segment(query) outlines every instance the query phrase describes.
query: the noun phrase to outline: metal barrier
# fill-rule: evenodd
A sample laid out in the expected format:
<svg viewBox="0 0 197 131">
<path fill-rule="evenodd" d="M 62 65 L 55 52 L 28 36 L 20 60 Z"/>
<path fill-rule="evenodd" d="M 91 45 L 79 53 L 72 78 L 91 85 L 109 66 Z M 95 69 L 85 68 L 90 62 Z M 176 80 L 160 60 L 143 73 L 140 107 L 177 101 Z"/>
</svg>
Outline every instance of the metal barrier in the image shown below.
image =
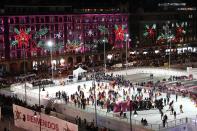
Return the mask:
<svg viewBox="0 0 197 131">
<path fill-rule="evenodd" d="M 161 124 L 156 124 L 148 123 L 148 125 L 143 127 L 153 130 L 159 130 L 157 131 L 169 128 L 171 128 L 184 124 L 193 122 L 194 125 L 197 126 L 197 115 L 195 119 L 189 118 L 186 117 L 186 118 L 177 119 L 170 121 L 167 122 L 164 128 L 161 122 Z M 103 111 L 102 109 L 97 108 L 97 114 L 102 116 L 114 119 L 125 122 L 129 124 L 130 120 L 130 118 L 128 117 L 124 118 L 117 116 L 119 115 L 114 115 L 115 113 Z M 95 108 L 93 107 L 88 106 L 84 109 L 78 108 L 76 104 L 76 108 L 73 103 L 67 103 L 66 106 L 75 110 L 79 110 L 82 111 L 95 113 Z M 137 120 L 136 120 L 132 118 L 132 124 L 134 125 L 138 125 L 142 126 L 141 121 Z"/>
<path fill-rule="evenodd" d="M 164 128 L 162 124 L 156 124 L 148 123 L 148 125 L 144 127 L 146 128 L 154 130 L 160 130 L 168 128 L 172 128 L 182 124 L 191 123 L 195 126 L 197 126 L 197 116 L 196 114 L 196 118 L 188 118 L 176 119 L 172 121 L 168 121 L 166 124 L 166 127 Z M 101 107 L 97 107 L 97 111 L 98 115 L 105 117 L 106 117 L 121 121 L 128 123 L 130 122 L 130 121 L 129 117 L 124 118 L 118 117 L 120 116 L 115 115 L 115 113 L 103 111 L 103 110 L 99 108 Z M 87 105 L 85 109 L 77 108 L 74 103 L 67 103 L 66 106 L 75 110 L 78 110 L 88 112 L 95 113 L 95 108 Z M 25 95 L 25 94 L 18 91 L 17 96 L 13 93 L 9 91 L 4 90 L 0 90 L 0 94 L 3 94 L 7 96 L 13 96 L 18 98 L 22 100 L 24 99 Z M 32 96 L 31 98 L 29 97 L 28 98 L 27 100 L 28 104 L 33 105 L 38 102 L 38 94 L 36 93 L 28 92 L 27 90 L 27 96 L 28 96 Z M 136 120 L 132 118 L 132 124 L 137 125 L 142 125 L 141 122 L 141 121 Z M 41 99 L 42 104 L 43 103 L 47 102 L 46 103 L 50 100 L 50 98 L 54 98 L 55 94 L 49 94 L 51 95 L 45 102 L 44 99 Z M 47 97 L 42 95 L 41 94 L 41 98 Z"/>
</svg>

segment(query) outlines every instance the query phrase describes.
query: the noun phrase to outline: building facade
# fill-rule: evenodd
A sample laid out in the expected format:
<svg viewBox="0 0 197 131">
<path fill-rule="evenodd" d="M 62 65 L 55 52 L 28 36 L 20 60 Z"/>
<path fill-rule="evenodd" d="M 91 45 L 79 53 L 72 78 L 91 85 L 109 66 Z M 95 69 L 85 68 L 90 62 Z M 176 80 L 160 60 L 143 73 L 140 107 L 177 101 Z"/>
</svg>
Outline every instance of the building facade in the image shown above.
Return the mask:
<svg viewBox="0 0 197 131">
<path fill-rule="evenodd" d="M 172 44 L 172 54 L 182 53 L 182 55 L 187 55 L 188 50 L 189 51 L 195 54 L 197 45 L 197 15 L 196 10 L 190 10 L 190 8 L 184 8 L 184 10 L 176 10 L 152 12 L 144 12 L 143 9 L 139 9 L 135 12 L 129 13 L 119 13 L 125 10 L 128 12 L 127 6 L 114 6 L 110 7 L 106 6 L 102 7 L 96 7 L 87 8 L 89 7 L 76 8 L 72 6 L 19 6 L 5 6 L 5 14 L 0 17 L 0 52 L 1 70 L 9 72 L 22 72 L 25 66 L 29 72 L 37 66 L 45 64 L 49 66 L 51 62 L 50 58 L 51 52 L 50 48 L 42 48 L 46 44 L 48 40 L 52 40 L 55 46 L 52 53 L 53 59 L 52 63 L 56 65 L 61 65 L 62 62 L 67 65 L 72 65 L 90 61 L 91 51 L 96 49 L 95 58 L 98 62 L 103 62 L 104 44 L 105 41 L 107 55 L 108 54 L 113 54 L 117 60 L 123 63 L 125 62 L 125 46 L 127 42 L 129 43 L 128 56 L 131 56 L 130 61 L 134 61 L 132 57 L 133 53 L 130 52 L 137 52 L 138 55 L 145 53 L 148 55 L 150 51 L 153 52 L 158 50 L 167 56 L 169 51 L 169 42 L 158 42 L 158 37 L 162 34 L 166 34 L 165 27 L 167 24 L 169 27 L 168 33 L 176 36 L 177 30 L 178 30 L 177 26 L 183 26 L 185 33 L 179 36 L 178 40 Z M 16 40 L 17 32 L 26 31 L 29 29 L 28 43 L 27 41 L 25 46 L 18 46 L 18 44 L 14 42 Z M 117 40 L 116 37 L 115 24 L 119 27 L 124 26 L 124 30 L 120 30 L 125 34 L 129 34 L 131 41 Z M 156 26 L 153 37 L 148 37 L 144 35 L 147 26 L 151 27 L 154 25 Z M 42 29 L 47 29 L 47 34 L 34 36 Z M 164 63 L 168 60 L 165 58 Z"/>
<path fill-rule="evenodd" d="M 71 65 L 79 63 L 85 62 L 85 56 L 92 51 L 92 45 L 97 45 L 96 49 L 98 53 L 103 53 L 103 46 L 105 41 L 106 48 L 109 45 L 116 48 L 116 45 L 123 45 L 123 49 L 125 41 L 120 41 L 116 40 L 115 35 L 115 25 L 120 26 L 124 26 L 124 33 L 128 33 L 128 14 L 68 14 L 66 15 L 34 15 L 12 16 L 6 16 L 2 17 L 1 22 L 2 32 L 0 32 L 0 37 L 1 51 L 1 60 L 5 66 L 1 67 L 8 71 L 17 72 L 21 72 L 26 64 L 27 70 L 31 71 L 35 65 L 46 63 L 51 63 L 49 57 L 51 52 L 50 48 L 47 48 L 46 45 L 49 40 L 53 41 L 55 50 L 52 51 L 54 65 L 60 64 L 60 59 L 64 59 L 65 63 Z M 18 37 L 27 30 L 29 30 L 28 35 L 26 36 L 28 40 L 20 43 Z M 42 29 L 46 29 L 47 31 L 45 35 L 37 35 Z M 39 44 L 43 44 L 44 48 L 39 46 Z M 106 27 L 107 31 L 101 31 L 105 29 Z M 18 43 L 14 42 L 18 39 Z M 86 58 L 87 61 L 90 58 Z M 3 32 L 5 30 L 8 32 Z M 22 62 L 27 61 L 24 63 Z"/>
</svg>

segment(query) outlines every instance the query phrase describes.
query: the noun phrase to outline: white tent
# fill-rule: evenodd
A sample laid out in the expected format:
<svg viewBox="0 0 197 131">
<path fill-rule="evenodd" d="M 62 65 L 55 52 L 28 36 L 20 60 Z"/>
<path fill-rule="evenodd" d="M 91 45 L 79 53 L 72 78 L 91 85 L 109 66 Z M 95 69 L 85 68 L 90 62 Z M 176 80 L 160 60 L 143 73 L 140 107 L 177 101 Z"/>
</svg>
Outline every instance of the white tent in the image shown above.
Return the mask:
<svg viewBox="0 0 197 131">
<path fill-rule="evenodd" d="M 88 72 L 79 66 L 77 69 L 73 70 L 73 76 L 77 78 L 79 77 L 77 76 L 84 74 L 82 73 Z"/>
</svg>

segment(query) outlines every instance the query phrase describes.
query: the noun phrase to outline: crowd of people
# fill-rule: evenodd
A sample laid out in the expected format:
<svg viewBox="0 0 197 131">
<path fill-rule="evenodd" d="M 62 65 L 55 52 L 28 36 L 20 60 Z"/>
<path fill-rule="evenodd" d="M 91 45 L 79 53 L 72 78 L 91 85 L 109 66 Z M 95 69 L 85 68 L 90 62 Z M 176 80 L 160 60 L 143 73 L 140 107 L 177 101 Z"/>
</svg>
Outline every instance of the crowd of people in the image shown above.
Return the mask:
<svg viewBox="0 0 197 131">
<path fill-rule="evenodd" d="M 79 127 L 83 127 L 88 131 L 98 131 L 99 128 L 96 126 L 95 127 L 95 123 L 94 120 L 90 122 L 86 122 L 88 121 L 84 118 L 84 120 L 82 120 L 80 116 L 76 116 L 75 121 L 75 122 Z M 101 128 L 102 131 L 106 131 L 104 130 Z"/>
<path fill-rule="evenodd" d="M 136 83 L 134 84 L 130 81 L 125 79 L 124 76 L 120 75 L 106 74 L 101 72 L 97 73 L 93 74 L 90 79 L 95 80 L 91 87 L 88 87 L 84 84 L 83 86 L 79 85 L 76 92 L 70 95 L 66 91 L 61 92 L 61 91 L 56 92 L 56 98 L 60 99 L 63 98 L 65 103 L 72 102 L 77 107 L 85 110 L 87 105 L 96 105 L 102 109 L 107 109 L 107 112 L 120 112 L 120 118 L 123 114 L 125 119 L 127 117 L 125 112 L 132 110 L 136 112 L 137 111 L 149 110 L 154 108 L 158 109 L 163 123 L 164 128 L 166 124 L 168 119 L 168 115 L 163 113 L 163 107 L 169 105 L 169 110 L 176 120 L 177 111 L 173 107 L 174 102 L 170 97 L 170 93 L 167 93 L 166 98 L 160 98 L 161 92 L 169 89 L 165 83 L 159 81 L 155 83 L 151 81 L 145 82 Z M 0 94 L 0 99 L 4 106 L 5 105 L 12 106 L 13 103 L 23 106 L 36 111 L 40 111 L 41 107 L 37 105 L 29 106 L 24 102 L 16 97 L 8 97 Z M 92 130 L 96 130 L 96 127 L 91 123 L 86 125 L 87 129 Z M 146 118 L 142 118 L 141 122 L 145 127 L 149 124 Z M 77 125 L 81 125 L 82 121 L 79 116 L 76 121 Z M 179 80 L 180 78 L 176 76 L 173 76 L 169 78 L 172 80 Z M 148 89 L 139 87 L 147 85 L 153 87 Z M 32 79 L 28 79 L 29 81 L 33 81 L 33 85 L 36 86 L 37 84 L 32 77 Z M 3 114 L 7 114 L 7 109 L 3 106 Z M 41 84 L 51 84 L 51 81 L 48 80 Z M 183 105 L 180 105 L 180 113 L 183 113 Z M 86 89 L 88 89 L 88 97 L 86 94 Z M 176 102 L 178 98 L 178 96 L 176 93 Z M 84 123 L 88 123 L 85 120 L 84 118 Z M 149 77 L 153 77 L 152 75 Z M 42 82 L 35 78 L 40 82 Z M 22 82 L 24 81 L 19 81 Z"/>
<path fill-rule="evenodd" d="M 87 105 L 91 105 L 94 106 L 95 104 L 102 109 L 107 109 L 107 112 L 120 112 L 120 117 L 127 118 L 125 111 L 126 112 L 132 110 L 136 112 L 137 111 L 149 110 L 154 108 L 159 110 L 163 124 L 164 128 L 166 124 L 168 119 L 168 118 L 167 114 L 164 114 L 163 109 L 164 106 L 169 106 L 169 110 L 174 117 L 174 119 L 176 119 L 177 111 L 173 109 L 173 105 L 174 101 L 171 98 L 171 93 L 166 93 L 166 97 L 161 97 L 162 90 L 159 89 L 163 88 L 167 88 L 165 84 L 160 84 L 163 82 L 159 82 L 153 83 L 150 82 L 148 83 L 153 87 L 148 89 L 136 88 L 140 85 L 147 84 L 148 82 L 146 83 L 145 82 L 134 84 L 131 82 L 127 80 L 125 80 L 123 76 L 110 74 L 110 75 L 102 73 L 96 73 L 95 76 L 96 82 L 92 84 L 92 86 L 88 88 L 85 84 L 83 86 L 79 85 L 76 92 L 70 95 L 70 98 L 69 96 L 66 92 L 62 92 L 56 93 L 58 98 L 64 98 L 66 102 L 66 103 L 70 102 L 74 103 L 75 106 L 82 109 L 85 109 Z M 144 126 L 148 125 L 148 122 L 145 117 L 141 122 Z M 180 105 L 180 113 L 183 113 L 183 105 Z M 178 98 L 178 94 L 176 94 L 176 103 Z M 172 79 L 178 79 L 175 75 Z M 88 93 L 86 93 L 86 88 L 88 89 Z M 59 95 L 61 94 L 62 96 Z M 87 94 L 89 95 L 84 95 Z M 149 95 L 144 95 L 147 94 Z M 96 104 L 95 102 L 96 99 Z"/>
</svg>

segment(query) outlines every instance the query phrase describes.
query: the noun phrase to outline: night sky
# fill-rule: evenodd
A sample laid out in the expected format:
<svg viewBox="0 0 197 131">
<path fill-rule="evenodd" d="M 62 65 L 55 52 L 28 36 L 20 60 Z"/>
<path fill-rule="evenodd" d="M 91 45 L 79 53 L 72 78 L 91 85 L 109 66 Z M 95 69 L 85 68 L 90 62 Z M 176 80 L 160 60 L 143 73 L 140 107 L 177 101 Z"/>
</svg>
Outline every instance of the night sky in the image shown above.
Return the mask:
<svg viewBox="0 0 197 131">
<path fill-rule="evenodd" d="M 5 0 L 0 2 L 1 6 L 0 7 L 3 8 L 5 4 L 6 5 L 70 5 L 75 8 L 80 8 L 85 7 L 83 8 L 88 8 L 93 7 L 91 8 L 97 7 L 95 8 L 104 7 L 117 7 L 121 5 L 128 5 L 126 6 L 130 7 L 129 12 L 135 12 L 140 8 L 141 8 L 146 12 L 150 12 L 159 11 L 160 9 L 160 7 L 158 7 L 158 3 L 178 3 L 185 2 L 187 3 L 187 7 L 197 7 L 197 0 Z"/>
</svg>

